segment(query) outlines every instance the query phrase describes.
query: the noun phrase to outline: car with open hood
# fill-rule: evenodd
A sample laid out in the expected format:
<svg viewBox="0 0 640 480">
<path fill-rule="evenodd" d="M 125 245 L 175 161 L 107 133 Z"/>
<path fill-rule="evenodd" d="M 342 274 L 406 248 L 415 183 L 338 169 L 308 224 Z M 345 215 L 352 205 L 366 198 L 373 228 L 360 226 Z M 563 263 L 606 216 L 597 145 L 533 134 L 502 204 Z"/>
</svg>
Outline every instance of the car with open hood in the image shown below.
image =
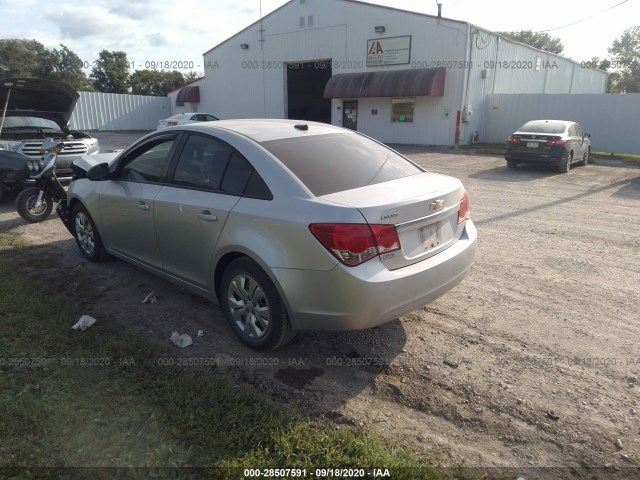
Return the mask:
<svg viewBox="0 0 640 480">
<path fill-rule="evenodd" d="M 79 97 L 78 92 L 65 82 L 44 79 L 28 78 L 5 78 L 0 81 L 0 151 L 4 151 L 22 153 L 33 159 L 41 158 L 40 148 L 45 138 L 50 137 L 57 141 L 65 143 L 65 147 L 56 160 L 56 173 L 61 178 L 72 176 L 72 162 L 83 155 L 99 153 L 98 140 L 91 137 L 88 133 L 69 129 L 68 123 Z"/>
</svg>

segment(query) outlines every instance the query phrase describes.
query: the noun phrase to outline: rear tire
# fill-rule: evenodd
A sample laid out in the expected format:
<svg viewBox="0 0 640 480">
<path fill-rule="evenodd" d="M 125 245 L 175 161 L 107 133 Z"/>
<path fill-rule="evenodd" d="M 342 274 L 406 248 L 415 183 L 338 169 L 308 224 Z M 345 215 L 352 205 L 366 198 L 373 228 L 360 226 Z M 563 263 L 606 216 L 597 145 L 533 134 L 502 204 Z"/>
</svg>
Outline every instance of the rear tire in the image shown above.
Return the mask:
<svg viewBox="0 0 640 480">
<path fill-rule="evenodd" d="M 561 164 L 558 167 L 558 171 L 562 173 L 568 173 L 570 170 L 573 159 L 573 151 L 570 151 L 568 155 L 566 161 L 565 161 Z"/>
<path fill-rule="evenodd" d="M 295 337 L 295 332 L 292 328 L 284 303 L 275 286 L 269 277 L 256 262 L 246 257 L 241 257 L 231 262 L 223 274 L 220 289 L 220 305 L 233 330 L 243 343 L 256 350 L 272 350 L 280 347 L 291 341 Z"/>
<path fill-rule="evenodd" d="M 74 208 L 71 216 L 75 240 L 83 256 L 88 260 L 96 263 L 106 261 L 109 257 L 105 249 L 100 236 L 93 220 L 87 210 L 82 204 L 78 203 Z"/>
<path fill-rule="evenodd" d="M 507 167 L 511 169 L 515 169 L 517 167 L 518 163 L 516 161 L 512 160 L 507 160 Z"/>
<path fill-rule="evenodd" d="M 41 205 L 36 208 L 35 205 L 41 190 L 36 187 L 28 187 L 20 192 L 16 198 L 15 205 L 17 211 L 21 217 L 29 222 L 34 223 L 41 222 L 50 216 L 53 208 L 53 200 L 51 196 L 45 192 L 42 197 Z"/>
</svg>

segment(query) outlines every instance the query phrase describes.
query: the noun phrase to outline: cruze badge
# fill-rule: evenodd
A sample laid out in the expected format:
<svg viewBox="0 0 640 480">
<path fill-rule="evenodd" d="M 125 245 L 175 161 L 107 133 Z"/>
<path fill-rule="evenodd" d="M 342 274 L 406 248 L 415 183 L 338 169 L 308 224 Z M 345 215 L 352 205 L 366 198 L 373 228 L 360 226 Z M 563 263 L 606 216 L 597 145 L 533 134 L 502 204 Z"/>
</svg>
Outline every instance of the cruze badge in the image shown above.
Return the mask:
<svg viewBox="0 0 640 480">
<path fill-rule="evenodd" d="M 396 217 L 400 214 L 397 212 L 390 212 L 392 213 L 388 213 L 381 216 L 381 220 L 383 220 L 394 217 Z"/>
<path fill-rule="evenodd" d="M 444 201 L 443 199 L 439 199 L 430 204 L 430 208 L 437 210 L 443 207 L 444 203 Z"/>
</svg>

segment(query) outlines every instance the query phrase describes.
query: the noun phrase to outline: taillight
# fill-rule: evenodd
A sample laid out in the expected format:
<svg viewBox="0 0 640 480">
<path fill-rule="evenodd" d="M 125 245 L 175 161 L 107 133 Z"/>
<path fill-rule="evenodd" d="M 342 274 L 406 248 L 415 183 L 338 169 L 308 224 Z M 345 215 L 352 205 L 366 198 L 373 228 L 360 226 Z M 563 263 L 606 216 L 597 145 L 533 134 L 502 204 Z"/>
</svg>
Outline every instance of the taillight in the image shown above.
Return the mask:
<svg viewBox="0 0 640 480">
<path fill-rule="evenodd" d="M 170 126 L 174 126 L 178 124 L 178 122 L 176 121 L 169 121 L 168 124 Z"/>
<path fill-rule="evenodd" d="M 519 137 L 513 136 L 509 136 L 507 139 L 507 143 L 512 144 L 519 144 L 521 143 L 521 139 Z"/>
<path fill-rule="evenodd" d="M 545 144 L 546 146 L 551 147 L 562 147 L 566 145 L 566 140 L 564 140 L 560 138 L 553 138 L 548 140 Z"/>
<path fill-rule="evenodd" d="M 469 195 L 466 189 L 459 206 L 458 219 L 457 223 L 459 224 L 466 220 L 470 220 L 470 206 Z"/>
<path fill-rule="evenodd" d="M 387 253 L 400 249 L 400 242 L 395 227 L 391 225 L 343 224 L 311 224 L 309 228 L 314 237 L 342 263 L 347 266 L 354 266 L 359 265 L 383 253 Z"/>
</svg>

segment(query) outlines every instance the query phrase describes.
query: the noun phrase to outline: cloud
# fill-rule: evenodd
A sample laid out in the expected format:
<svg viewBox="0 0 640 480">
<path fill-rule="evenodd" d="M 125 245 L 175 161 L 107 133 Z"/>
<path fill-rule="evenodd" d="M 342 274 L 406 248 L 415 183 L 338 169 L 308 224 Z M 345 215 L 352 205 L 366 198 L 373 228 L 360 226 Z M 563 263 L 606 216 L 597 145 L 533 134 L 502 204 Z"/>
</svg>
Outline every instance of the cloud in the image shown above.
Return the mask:
<svg viewBox="0 0 640 480">
<path fill-rule="evenodd" d="M 136 31 L 136 24 L 133 20 L 120 17 L 110 12 L 103 7 L 96 5 L 79 8 L 73 5 L 65 4 L 49 10 L 46 14 L 46 18 L 59 28 L 63 38 L 78 39 L 95 36 L 104 36 L 109 37 L 111 32 L 117 32 L 118 36 L 121 32 L 132 31 Z"/>
<path fill-rule="evenodd" d="M 145 22 L 148 20 L 159 18 L 165 10 L 164 2 L 160 0 L 136 0 L 135 2 L 130 0 L 115 0 L 108 3 L 108 11 L 116 16 L 128 18 L 137 22 Z"/>
<path fill-rule="evenodd" d="M 163 46 L 169 44 L 169 40 L 164 34 L 160 33 L 154 33 L 150 34 L 146 34 L 145 39 L 148 45 L 155 47 Z"/>
</svg>

